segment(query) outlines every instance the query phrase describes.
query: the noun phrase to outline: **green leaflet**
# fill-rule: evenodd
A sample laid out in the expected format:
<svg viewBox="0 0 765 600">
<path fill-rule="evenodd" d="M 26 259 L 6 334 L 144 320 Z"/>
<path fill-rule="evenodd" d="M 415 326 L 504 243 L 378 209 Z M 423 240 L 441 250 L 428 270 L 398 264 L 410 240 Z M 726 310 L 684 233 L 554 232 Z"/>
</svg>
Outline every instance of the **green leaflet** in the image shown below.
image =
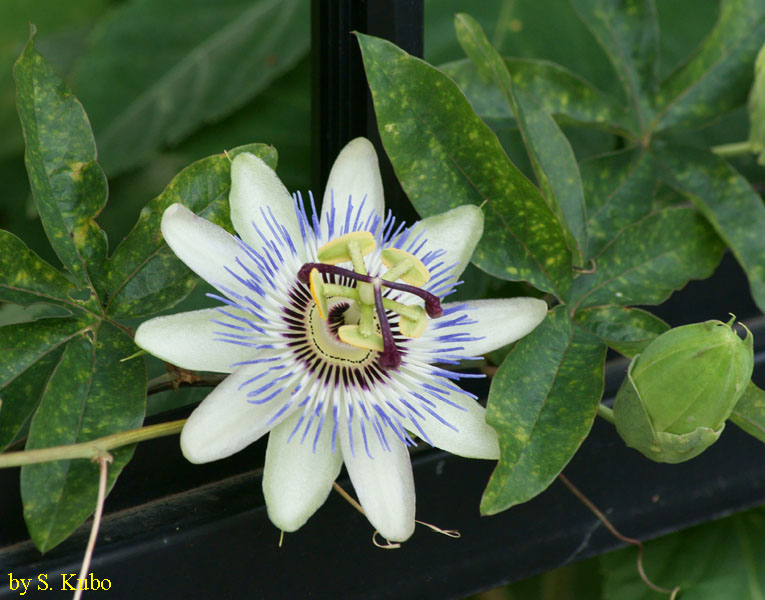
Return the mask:
<svg viewBox="0 0 765 600">
<path fill-rule="evenodd" d="M 513 58 L 504 58 L 505 65 L 510 73 L 514 88 L 529 97 L 533 97 L 538 107 L 546 113 L 554 115 L 562 120 L 595 127 L 602 127 L 612 130 L 624 130 L 626 126 L 626 112 L 618 103 L 578 75 L 557 64 L 542 60 Z M 453 79 L 469 100 L 477 115 L 482 118 L 507 119 L 513 118 L 512 110 L 502 93 L 489 78 L 481 74 L 471 60 L 467 59 L 440 65 L 439 69 Z"/>
<path fill-rule="evenodd" d="M 28 249 L 21 240 L 9 232 L 0 229 L 0 257 L 8 257 L 0 262 L 0 300 L 25 305 L 41 302 L 52 302 L 64 305 L 74 304 L 74 300 L 69 292 L 76 292 L 75 286 L 57 270 Z"/>
<path fill-rule="evenodd" d="M 89 111 L 98 143 L 102 164 L 111 175 L 138 165 L 164 144 L 176 144 L 206 122 L 219 120 L 241 106 L 295 64 L 307 51 L 310 38 L 308 34 L 308 3 L 300 0 L 219 0 L 213 5 L 205 0 L 138 0 L 117 7 L 93 32 L 90 47 L 75 66 L 73 87 Z"/>
<path fill-rule="evenodd" d="M 583 274 L 575 280 L 572 292 L 572 304 L 578 309 L 609 304 L 627 305 L 642 304 L 659 304 L 690 280 L 704 278 L 710 276 L 722 257 L 724 246 L 706 221 L 693 208 L 668 208 L 652 214 L 638 222 L 626 227 L 602 252 L 595 260 L 595 272 Z"/>
<path fill-rule="evenodd" d="M 757 386 L 751 381 L 734 408 L 729 420 L 751 435 L 765 443 L 765 392 Z"/>
<path fill-rule="evenodd" d="M 375 107 L 381 138 L 400 182 L 420 214 L 429 216 L 466 203 L 481 204 L 486 218 L 483 236 L 472 259 L 480 268 L 497 277 L 510 280 L 526 280 L 536 287 L 562 298 L 567 296 L 571 277 L 571 257 L 560 225 L 534 185 L 529 182 L 507 158 L 496 137 L 476 115 L 456 86 L 448 77 L 426 63 L 407 54 L 387 41 L 359 34 L 358 38 Z"/>
<path fill-rule="evenodd" d="M 0 345 L 3 359 L 0 363 L 0 385 L 5 386 L 47 353 L 85 331 L 90 326 L 92 322 L 71 318 L 43 319 L 26 323 L 11 325 L 0 328 Z"/>
<path fill-rule="evenodd" d="M 57 359 L 69 341 L 78 336 L 89 326 L 88 322 L 73 318 L 61 318 L 57 319 L 45 319 L 0 327 L 0 347 L 2 354 L 0 365 L 0 436 L 0 451 L 10 444 L 28 422 L 35 409 Z"/>
<path fill-rule="evenodd" d="M 547 488 L 569 461 L 589 432 L 603 391 L 603 368 L 606 346 L 589 333 L 573 325 L 565 306 L 559 306 L 530 334 L 520 340 L 507 356 L 492 381 L 486 420 L 499 434 L 501 457 L 482 498 L 481 509 L 482 514 L 494 514 L 532 498 Z"/>
<path fill-rule="evenodd" d="M 17 105 L 23 128 L 26 145 L 25 160 L 32 190 L 48 239 L 65 267 L 76 277 L 81 287 L 95 287 L 99 292 L 102 275 L 100 269 L 106 254 L 106 236 L 94 220 L 105 204 L 107 197 L 106 179 L 96 160 L 96 149 L 86 114 L 80 103 L 60 79 L 48 62 L 34 49 L 34 28 L 32 36 L 14 67 L 14 75 L 17 86 Z M 91 298 L 91 306 L 97 302 L 97 298 Z"/>
<path fill-rule="evenodd" d="M 609 346 L 626 357 L 631 358 L 640 353 L 655 338 L 669 329 L 669 325 L 659 318 L 644 310 L 619 306 L 603 306 L 581 310 L 576 313 L 575 322 L 598 337 Z"/>
<path fill-rule="evenodd" d="M 113 325 L 103 323 L 69 342 L 54 370 L 42 395 L 39 408 L 32 420 L 26 448 L 32 449 L 87 441 L 140 426 L 145 412 L 145 368 L 142 360 L 119 361 L 134 352 L 135 347 L 130 337 Z M 24 505 L 24 515 L 31 537 L 43 553 L 61 542 L 94 510 L 98 481 L 98 466 L 88 460 L 69 460 L 25 466 L 21 472 L 21 492 Z M 109 488 L 132 456 L 134 445 L 113 451 L 114 461 L 109 468 Z"/>
<path fill-rule="evenodd" d="M 654 0 L 625 0 L 618 2 L 611 0 L 571 0 L 572 5 L 606 52 L 621 82 L 630 106 L 635 112 L 637 131 L 648 132 L 653 112 L 651 97 L 655 91 L 657 72 L 658 32 Z"/>
<path fill-rule="evenodd" d="M 496 87 L 501 90 L 506 102 L 512 109 L 545 199 L 562 224 L 573 259 L 574 264 L 581 266 L 583 261 L 581 249 L 587 245 L 586 220 L 585 208 L 581 181 L 575 157 L 568 141 L 550 114 L 538 108 L 535 100 L 515 91 L 510 75 L 501 57 L 487 40 L 479 24 L 468 15 L 460 14 L 454 20 L 459 42 L 470 59 L 486 77 L 491 79 Z"/>
<path fill-rule="evenodd" d="M 275 169 L 277 157 L 275 149 L 262 144 L 252 144 L 231 150 L 227 155 L 217 155 L 200 160 L 181 171 L 170 183 L 162 194 L 147 204 L 134 228 L 122 241 L 109 260 L 109 299 L 105 308 L 110 315 L 121 317 L 147 315 L 169 308 L 186 297 L 199 279 L 182 263 L 178 260 L 163 240 L 160 229 L 161 215 L 167 207 L 176 202 L 181 203 L 200 216 L 230 229 L 228 213 L 228 193 L 230 186 L 230 159 L 240 152 L 252 152 Z"/>
<path fill-rule="evenodd" d="M 719 21 L 692 58 L 663 82 L 655 101 L 659 112 L 656 118 L 655 128 L 660 129 L 701 126 L 745 102 L 751 83 L 753 62 L 765 36 L 765 0 L 721 0 Z"/>
<path fill-rule="evenodd" d="M 765 594 L 765 515 L 760 508 L 705 524 L 645 543 L 643 558 L 645 571 L 648 577 L 658 585 L 669 588 L 680 587 L 682 600 L 761 600 Z M 637 551 L 633 546 L 605 555 L 600 559 L 603 576 L 603 600 L 657 600 L 661 596 L 646 586 L 635 568 Z"/>
<path fill-rule="evenodd" d="M 634 147 L 584 160 L 579 164 L 586 205 L 588 242 L 585 251 L 585 259 L 592 259 L 600 253 L 608 242 L 612 241 L 624 227 L 648 215 L 651 210 L 654 190 L 656 186 L 655 174 L 652 161 L 643 148 Z"/>
<path fill-rule="evenodd" d="M 708 151 L 684 147 L 668 146 L 658 150 L 655 154 L 657 162 L 669 184 L 688 197 L 713 226 L 719 235 L 727 244 L 746 273 L 749 281 L 752 295 L 760 310 L 765 311 L 765 259 L 765 207 L 760 196 L 754 190 L 746 179 L 725 161 Z"/>
</svg>

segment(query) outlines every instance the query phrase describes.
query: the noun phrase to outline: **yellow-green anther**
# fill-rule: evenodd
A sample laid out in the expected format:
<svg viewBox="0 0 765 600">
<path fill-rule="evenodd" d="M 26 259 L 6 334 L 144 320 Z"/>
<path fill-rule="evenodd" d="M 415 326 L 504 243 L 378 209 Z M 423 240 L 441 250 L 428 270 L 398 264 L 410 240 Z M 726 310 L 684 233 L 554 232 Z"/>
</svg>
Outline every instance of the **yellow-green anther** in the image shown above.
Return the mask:
<svg viewBox="0 0 765 600">
<path fill-rule="evenodd" d="M 410 338 L 420 337 L 428 327 L 428 317 L 423 309 L 421 318 L 416 321 L 403 316 L 398 320 L 398 330 L 402 333 L 400 334 Z"/>
<path fill-rule="evenodd" d="M 328 309 L 326 293 L 324 288 L 324 284 L 321 273 L 315 268 L 310 271 L 310 292 L 318 309 L 319 315 L 322 320 L 326 321 L 328 317 Z"/>
<path fill-rule="evenodd" d="M 355 325 L 344 325 L 338 328 L 338 337 L 344 342 L 354 347 L 372 350 L 379 352 L 383 352 L 384 348 L 383 339 L 380 335 L 374 334 L 367 336 L 363 336 L 359 330 L 359 326 Z"/>
<path fill-rule="evenodd" d="M 415 318 L 411 318 L 402 314 L 399 321 L 399 329 L 402 335 L 411 338 L 416 338 L 421 336 L 427 328 L 428 322 L 428 318 L 423 308 L 417 306 L 407 308 L 414 309 L 418 309 L 420 314 Z"/>
<path fill-rule="evenodd" d="M 401 279 L 408 284 L 421 287 L 427 283 L 430 279 L 430 273 L 426 266 L 417 258 L 413 255 L 404 251 L 393 248 L 388 248 L 381 251 L 381 260 L 389 269 L 386 273 L 382 275 L 382 278 L 388 281 L 394 281 Z"/>
<path fill-rule="evenodd" d="M 325 244 L 318 249 L 317 256 L 320 261 L 327 264 L 335 265 L 340 263 L 352 261 L 352 257 L 349 247 L 351 242 L 355 242 L 358 246 L 361 256 L 364 256 L 372 252 L 376 246 L 375 238 L 370 232 L 364 231 L 358 231 L 346 234 Z"/>
</svg>

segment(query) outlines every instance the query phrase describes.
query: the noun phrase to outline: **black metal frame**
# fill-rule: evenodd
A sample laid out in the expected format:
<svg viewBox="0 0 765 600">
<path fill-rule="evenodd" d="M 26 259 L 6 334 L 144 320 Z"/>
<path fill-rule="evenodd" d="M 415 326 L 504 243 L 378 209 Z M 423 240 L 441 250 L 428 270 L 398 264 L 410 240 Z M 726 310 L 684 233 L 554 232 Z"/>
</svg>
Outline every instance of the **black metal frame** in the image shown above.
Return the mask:
<svg viewBox="0 0 765 600">
<path fill-rule="evenodd" d="M 399 550 L 386 551 L 373 547 L 369 523 L 335 493 L 299 532 L 288 535 L 279 549 L 279 533 L 267 519 L 260 483 L 264 441 L 226 460 L 202 466 L 190 465 L 182 457 L 175 437 L 142 443 L 106 503 L 106 513 L 91 571 L 112 583 L 108 598 L 336 598 L 369 600 L 376 598 L 456 598 L 606 551 L 619 545 L 587 510 L 557 482 L 536 499 L 491 518 L 478 516 L 479 497 L 493 467 L 490 462 L 466 460 L 434 450 L 415 451 L 413 461 L 418 498 L 417 518 L 463 534 L 455 541 L 422 528 Z M 565 473 L 628 535 L 646 539 L 765 502 L 765 462 L 751 457 L 762 456 L 762 445 L 731 425 L 716 445 L 695 460 L 679 465 L 656 465 L 623 445 L 611 425 L 598 421 Z M 314 189 L 321 190 L 334 156 L 350 138 L 364 134 L 379 143 L 356 44 L 347 32 L 353 29 L 387 37 L 416 55 L 422 52 L 422 0 L 317 0 L 313 2 L 314 44 L 314 121 L 315 157 Z M 77 573 L 89 529 L 84 525 L 74 536 L 42 558 L 26 538 L 18 489 L 18 469 L 0 471 L 0 564 L 16 578 L 48 573 L 48 581 L 60 583 L 61 573 Z M 729 310 L 742 317 L 759 314 L 749 297 L 744 276 L 729 256 L 713 279 L 693 283 L 655 311 L 675 325 L 710 318 L 723 318 Z M 607 367 L 606 394 L 612 396 L 624 374 L 625 362 L 617 359 Z M 765 384 L 765 346 L 757 345 L 755 380 Z M 385 192 L 399 205 L 403 198 L 388 166 Z M 0 599 L 19 594 L 0 584 Z M 30 592 L 29 597 L 53 598 L 63 594 Z M 765 325 L 756 329 L 755 340 L 765 340 Z M 714 303 L 713 296 L 721 290 L 725 302 Z M 186 409 L 160 419 L 176 418 L 188 413 Z M 351 489 L 344 474 L 339 483 Z"/>
<path fill-rule="evenodd" d="M 414 56 L 423 57 L 424 15 L 423 0 L 312 0 L 312 130 L 313 158 L 312 189 L 316 192 L 323 190 L 333 161 L 344 145 L 353 138 L 361 136 L 369 138 L 377 148 L 386 195 L 386 204 L 394 209 L 399 219 L 414 221 L 416 216 L 402 189 L 382 148 L 377 128 L 371 96 L 367 86 L 360 50 L 352 32 L 361 32 L 390 40 Z"/>
</svg>

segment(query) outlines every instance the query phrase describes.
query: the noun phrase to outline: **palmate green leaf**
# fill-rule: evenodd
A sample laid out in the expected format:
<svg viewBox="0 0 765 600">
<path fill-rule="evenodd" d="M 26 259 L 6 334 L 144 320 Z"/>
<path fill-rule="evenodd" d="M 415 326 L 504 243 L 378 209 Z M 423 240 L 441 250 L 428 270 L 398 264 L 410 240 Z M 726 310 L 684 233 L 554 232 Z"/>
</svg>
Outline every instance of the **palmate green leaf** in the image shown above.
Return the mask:
<svg viewBox="0 0 765 600">
<path fill-rule="evenodd" d="M 583 274 L 575 280 L 572 292 L 572 304 L 579 309 L 610 304 L 627 305 L 661 303 L 674 291 L 682 287 L 691 279 L 702 279 L 710 276 L 721 259 L 724 249 L 724 245 L 703 217 L 693 208 L 681 207 L 661 210 L 623 229 L 595 260 L 595 272 Z"/>
<path fill-rule="evenodd" d="M 307 51 L 309 43 L 309 3 L 302 0 L 222 0 L 212 3 L 202 0 L 137 0 L 118 7 L 94 31 L 89 49 L 77 64 L 73 76 L 73 86 L 89 112 L 98 143 L 102 164 L 110 175 L 138 165 L 162 145 L 177 143 L 205 123 L 222 118 L 241 106 L 282 73 L 290 69 Z"/>
<path fill-rule="evenodd" d="M 136 350 L 129 334 L 105 315 L 100 300 L 105 297 L 106 236 L 94 221 L 106 201 L 106 178 L 95 160 L 96 148 L 83 107 L 36 49 L 31 38 L 15 66 L 19 111 L 27 144 L 26 163 L 38 210 L 52 246 L 70 274 L 61 273 L 28 250 L 22 242 L 7 232 L 0 232 L 0 249 L 4 250 L 0 278 L 0 299 L 23 303 L 45 302 L 67 309 L 72 316 L 57 316 L 0 327 L 0 449 L 28 433 L 26 449 L 80 442 L 139 426 L 144 417 L 146 376 L 143 361 L 119 362 Z M 38 465 L 22 469 L 22 496 L 28 528 L 36 545 L 45 552 L 65 538 L 94 510 L 98 471 L 88 460 Z M 132 448 L 118 451 L 108 474 L 112 483 L 132 455 Z"/>
<path fill-rule="evenodd" d="M 753 61 L 765 37 L 765 0 L 720 0 L 720 14 L 717 24 L 690 60 L 667 78 L 662 84 L 656 99 L 658 114 L 656 118 L 656 129 L 687 127 L 698 127 L 743 104 L 746 100 L 751 82 Z"/>
<path fill-rule="evenodd" d="M 17 104 L 26 143 L 25 161 L 35 202 L 49 241 L 63 264 L 77 280 L 82 288 L 93 287 L 100 289 L 102 264 L 106 256 L 106 236 L 94 220 L 107 200 L 107 184 L 104 174 L 96 160 L 96 149 L 87 117 L 80 103 L 61 80 L 50 65 L 34 48 L 34 29 L 33 34 L 13 69 L 17 87 Z M 94 296 L 90 303 L 98 303 Z"/>
<path fill-rule="evenodd" d="M 741 175 L 727 162 L 708 151 L 688 147 L 668 146 L 658 149 L 655 153 L 657 162 L 668 184 L 690 199 L 712 225 L 719 235 L 727 244 L 747 275 L 752 295 L 760 310 L 765 311 L 765 225 L 765 207 L 759 194 L 755 192 L 746 178 Z"/>
<path fill-rule="evenodd" d="M 729 420 L 748 433 L 761 441 L 765 442 L 765 391 L 756 386 L 753 382 L 750 382 L 732 412 Z"/>
<path fill-rule="evenodd" d="M 655 91 L 657 75 L 658 32 L 656 10 L 653 0 L 570 0 L 582 20 L 592 32 L 607 54 L 623 86 L 630 108 L 634 111 L 638 131 L 645 132 L 649 130 L 653 114 L 651 97 Z"/>
<path fill-rule="evenodd" d="M 501 452 L 500 460 L 483 495 L 481 509 L 482 514 L 493 514 L 530 499 L 547 488 L 570 460 L 590 430 L 604 387 L 603 370 L 606 346 L 591 334 L 573 325 L 566 306 L 559 306 L 548 314 L 546 319 L 532 333 L 520 340 L 507 356 L 492 381 L 486 419 L 498 433 Z"/>
<path fill-rule="evenodd" d="M 591 259 L 598 255 L 603 249 L 624 227 L 641 219 L 651 212 L 654 189 L 656 185 L 653 163 L 644 148 L 641 146 L 628 148 L 615 152 L 598 156 L 583 161 L 579 164 L 586 205 L 588 242 L 585 251 L 585 259 Z"/>
<path fill-rule="evenodd" d="M 0 327 L 0 353 L 2 357 L 0 364 L 0 451 L 7 447 L 27 423 L 36 408 L 47 380 L 65 346 L 72 340 L 82 335 L 89 325 L 87 321 L 75 318 L 45 319 Z"/>
<path fill-rule="evenodd" d="M 136 225 L 120 244 L 108 261 L 109 285 L 109 299 L 105 307 L 109 315 L 120 317 L 143 316 L 169 308 L 184 298 L 199 280 L 174 254 L 163 240 L 160 228 L 162 214 L 167 207 L 176 202 L 181 203 L 200 216 L 230 229 L 228 210 L 228 194 L 230 186 L 230 161 L 237 153 L 245 151 L 254 153 L 272 167 L 276 167 L 276 150 L 260 143 L 235 148 L 226 155 L 221 154 L 197 161 L 180 172 L 162 193 L 144 208 Z"/>
<path fill-rule="evenodd" d="M 575 322 L 595 335 L 610 347 L 626 357 L 631 358 L 640 353 L 655 338 L 669 329 L 669 325 L 659 318 L 642 309 L 613 306 L 595 307 L 578 311 L 575 316 Z"/>
<path fill-rule="evenodd" d="M 140 426 L 145 412 L 145 366 L 142 360 L 120 361 L 134 352 L 134 344 L 128 334 L 105 321 L 68 343 L 43 392 L 39 408 L 32 420 L 26 448 L 30 449 L 83 442 Z M 70 460 L 24 466 L 21 472 L 21 492 L 24 505 L 24 515 L 31 537 L 43 553 L 63 541 L 93 510 L 97 493 L 98 466 L 88 460 Z M 134 446 L 120 448 L 113 453 L 114 461 L 109 468 L 109 488 L 132 456 Z"/>
<path fill-rule="evenodd" d="M 617 102 L 574 73 L 559 65 L 544 60 L 505 58 L 504 62 L 511 76 L 514 88 L 529 97 L 533 97 L 540 109 L 559 118 L 563 121 L 626 132 L 627 114 Z M 513 113 L 503 94 L 490 79 L 482 75 L 471 60 L 467 59 L 439 65 L 439 69 L 453 79 L 469 100 L 477 115 L 483 119 L 513 119 Z"/>
<path fill-rule="evenodd" d="M 358 38 L 375 107 L 381 138 L 398 178 L 411 201 L 422 216 L 429 216 L 466 203 L 481 204 L 486 218 L 483 236 L 473 256 L 474 263 L 492 275 L 509 280 L 524 280 L 561 298 L 567 297 L 571 279 L 571 257 L 560 225 L 538 190 L 508 159 L 495 135 L 475 114 L 467 100 L 449 78 L 428 64 L 406 53 L 387 41 L 359 34 Z"/>
<path fill-rule="evenodd" d="M 575 265 L 582 265 L 582 248 L 587 246 L 586 217 L 582 186 L 575 156 L 568 141 L 551 115 L 538 107 L 536 100 L 515 91 L 510 75 L 501 57 L 488 41 L 477 21 L 468 15 L 460 14 L 455 17 L 455 27 L 460 44 L 470 59 L 477 67 L 502 93 L 507 104 L 511 107 L 545 199 L 561 224 Z"/>
<path fill-rule="evenodd" d="M 658 585 L 671 589 L 679 585 L 681 600 L 761 600 L 765 595 L 765 514 L 761 508 L 716 521 L 707 523 L 645 543 L 643 558 L 644 569 L 648 577 Z M 636 568 L 637 548 L 630 547 L 602 556 L 603 600 L 659 600 L 668 596 L 653 591 L 641 580 Z"/>
<path fill-rule="evenodd" d="M 0 229 L 0 301 L 26 305 L 42 302 L 50 302 L 66 305 L 74 304 L 74 300 L 69 292 L 76 292 L 76 287 L 57 270 L 28 249 L 21 240 L 9 232 Z"/>
</svg>

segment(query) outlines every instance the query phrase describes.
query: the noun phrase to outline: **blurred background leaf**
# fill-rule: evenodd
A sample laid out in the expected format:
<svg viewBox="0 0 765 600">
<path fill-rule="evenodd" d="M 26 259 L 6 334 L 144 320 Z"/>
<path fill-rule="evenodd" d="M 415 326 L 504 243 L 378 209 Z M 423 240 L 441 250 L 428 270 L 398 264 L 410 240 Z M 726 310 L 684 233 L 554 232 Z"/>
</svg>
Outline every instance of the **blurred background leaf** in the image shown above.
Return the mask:
<svg viewBox="0 0 765 600">
<path fill-rule="evenodd" d="M 79 0 L 68 2 L 57 0 L 4 0 L 0 5 L 0 133 L 0 159 L 23 153 L 24 146 L 16 109 L 15 89 L 13 83 L 11 69 L 28 38 L 30 23 L 34 23 L 42 33 L 37 42 L 38 47 L 51 61 L 60 72 L 66 72 L 82 49 L 86 36 L 96 19 L 105 12 L 109 5 L 109 0 Z"/>
<path fill-rule="evenodd" d="M 695 527 L 645 544 L 644 564 L 647 575 L 659 585 L 667 587 L 680 586 L 682 600 L 761 600 L 765 587 L 765 515 L 761 508 Z M 603 600 L 658 600 L 668 596 L 650 590 L 639 578 L 636 568 L 636 548 L 628 547 L 600 558 L 603 569 Z"/>
<path fill-rule="evenodd" d="M 303 0 L 221 0 L 211 3 L 204 0 L 134 0 L 116 8 L 94 28 L 85 52 L 75 63 L 71 85 L 88 111 L 98 143 L 100 160 L 108 174 L 115 174 L 139 165 L 164 143 L 176 144 L 204 124 L 227 116 L 264 89 L 279 75 L 287 71 L 307 52 L 310 41 L 305 29 L 309 3 Z"/>
</svg>

